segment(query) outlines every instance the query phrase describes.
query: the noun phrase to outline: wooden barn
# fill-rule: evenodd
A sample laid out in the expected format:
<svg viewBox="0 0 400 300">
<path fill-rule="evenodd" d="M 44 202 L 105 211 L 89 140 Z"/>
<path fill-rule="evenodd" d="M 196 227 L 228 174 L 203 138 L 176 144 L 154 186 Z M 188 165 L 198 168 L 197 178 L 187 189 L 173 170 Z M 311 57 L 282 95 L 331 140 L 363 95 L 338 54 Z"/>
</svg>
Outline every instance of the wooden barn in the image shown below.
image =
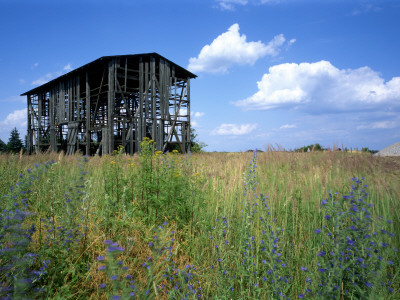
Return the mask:
<svg viewBox="0 0 400 300">
<path fill-rule="evenodd" d="M 113 56 L 104 56 L 42 85 L 22 94 L 27 96 L 28 111 L 27 116 L 27 148 L 29 153 L 51 150 L 58 151 L 64 150 L 68 155 L 80 151 L 86 155 L 101 154 L 110 154 L 121 144 L 127 153 L 132 154 L 140 150 L 140 142 L 146 137 L 155 140 L 157 150 L 164 151 L 177 148 L 184 153 L 190 151 L 190 79 L 198 77 L 192 73 L 156 53 Z"/>
</svg>

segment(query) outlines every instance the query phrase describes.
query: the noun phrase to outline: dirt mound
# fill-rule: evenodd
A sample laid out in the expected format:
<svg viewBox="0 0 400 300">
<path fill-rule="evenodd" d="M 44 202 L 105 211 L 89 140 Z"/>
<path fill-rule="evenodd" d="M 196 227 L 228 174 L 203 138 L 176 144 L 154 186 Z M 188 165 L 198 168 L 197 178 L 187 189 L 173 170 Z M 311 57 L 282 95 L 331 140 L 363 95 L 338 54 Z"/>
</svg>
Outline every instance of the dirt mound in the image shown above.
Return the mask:
<svg viewBox="0 0 400 300">
<path fill-rule="evenodd" d="M 378 152 L 379 153 L 374 154 L 374 156 L 400 156 L 400 143 L 396 143 L 392 145 L 385 148 Z"/>
</svg>

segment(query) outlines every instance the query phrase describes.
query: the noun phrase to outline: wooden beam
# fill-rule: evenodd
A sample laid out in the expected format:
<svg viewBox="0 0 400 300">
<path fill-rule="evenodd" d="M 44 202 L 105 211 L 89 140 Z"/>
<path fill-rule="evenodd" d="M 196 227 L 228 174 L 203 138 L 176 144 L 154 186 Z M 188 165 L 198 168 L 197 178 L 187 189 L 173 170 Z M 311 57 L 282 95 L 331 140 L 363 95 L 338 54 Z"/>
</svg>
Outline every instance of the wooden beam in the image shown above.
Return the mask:
<svg viewBox="0 0 400 300">
<path fill-rule="evenodd" d="M 27 114 L 27 150 L 28 154 L 32 154 L 33 148 L 33 137 L 32 124 L 31 113 L 32 109 L 31 100 L 31 96 L 29 93 L 27 96 L 27 107 L 28 105 Z"/>
<path fill-rule="evenodd" d="M 55 105 L 57 94 L 56 96 L 56 91 L 55 87 L 52 87 L 50 91 L 49 105 L 50 131 L 50 146 L 52 151 L 57 151 L 56 144 L 56 140 L 55 121 L 55 109 L 56 105 Z"/>
<path fill-rule="evenodd" d="M 151 109 L 152 129 L 152 138 L 157 145 L 157 129 L 156 108 L 156 88 L 155 83 L 156 79 L 155 68 L 155 58 L 151 56 L 150 60 L 150 64 L 151 82 Z"/>
<path fill-rule="evenodd" d="M 108 104 L 107 117 L 108 139 L 108 152 L 103 154 L 109 154 L 113 152 L 114 148 L 114 115 L 115 93 L 115 59 L 111 59 L 109 63 L 108 80 Z"/>
<path fill-rule="evenodd" d="M 90 89 L 89 76 L 87 72 L 86 73 L 86 108 L 85 112 L 86 120 L 86 127 L 85 133 L 86 145 L 86 155 L 90 155 L 91 134 L 90 129 L 90 120 L 91 116 L 90 101 Z"/>
</svg>

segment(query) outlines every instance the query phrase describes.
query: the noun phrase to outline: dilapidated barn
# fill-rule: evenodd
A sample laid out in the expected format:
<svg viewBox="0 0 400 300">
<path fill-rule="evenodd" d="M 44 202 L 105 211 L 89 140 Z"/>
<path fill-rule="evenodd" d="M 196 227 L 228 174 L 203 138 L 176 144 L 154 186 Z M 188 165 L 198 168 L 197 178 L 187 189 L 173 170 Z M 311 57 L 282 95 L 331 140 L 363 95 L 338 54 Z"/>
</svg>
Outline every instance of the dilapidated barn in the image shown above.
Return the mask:
<svg viewBox="0 0 400 300">
<path fill-rule="evenodd" d="M 133 55 L 105 56 L 22 94 L 27 96 L 28 111 L 27 148 L 29 153 L 51 150 L 58 151 L 64 150 L 68 155 L 80 151 L 87 155 L 112 153 L 119 145 L 123 146 L 126 152 L 132 154 L 139 151 L 140 143 L 146 136 L 156 142 L 156 149 L 160 151 L 170 150 L 177 147 L 184 153 L 190 151 L 190 80 L 197 76 L 156 53 L 146 53 Z"/>
</svg>

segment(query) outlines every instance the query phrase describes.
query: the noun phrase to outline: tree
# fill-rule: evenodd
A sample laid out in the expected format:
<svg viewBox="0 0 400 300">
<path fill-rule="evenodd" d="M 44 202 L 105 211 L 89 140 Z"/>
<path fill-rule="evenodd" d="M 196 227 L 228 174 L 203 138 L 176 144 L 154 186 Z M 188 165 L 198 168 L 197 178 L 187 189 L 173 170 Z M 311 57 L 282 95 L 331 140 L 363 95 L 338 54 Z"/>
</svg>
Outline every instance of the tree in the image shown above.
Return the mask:
<svg viewBox="0 0 400 300">
<path fill-rule="evenodd" d="M 190 134 L 191 148 L 191 152 L 194 153 L 203 152 L 203 148 L 207 147 L 208 145 L 203 142 L 199 141 L 197 138 L 198 135 L 197 134 L 194 128 L 191 128 Z"/>
<path fill-rule="evenodd" d="M 7 146 L 0 138 L 0 152 L 4 152 L 7 151 Z"/>
<path fill-rule="evenodd" d="M 18 152 L 23 148 L 23 144 L 21 138 L 20 140 L 20 135 L 16 127 L 11 131 L 9 140 L 7 146 L 7 150 L 14 153 Z"/>
</svg>

